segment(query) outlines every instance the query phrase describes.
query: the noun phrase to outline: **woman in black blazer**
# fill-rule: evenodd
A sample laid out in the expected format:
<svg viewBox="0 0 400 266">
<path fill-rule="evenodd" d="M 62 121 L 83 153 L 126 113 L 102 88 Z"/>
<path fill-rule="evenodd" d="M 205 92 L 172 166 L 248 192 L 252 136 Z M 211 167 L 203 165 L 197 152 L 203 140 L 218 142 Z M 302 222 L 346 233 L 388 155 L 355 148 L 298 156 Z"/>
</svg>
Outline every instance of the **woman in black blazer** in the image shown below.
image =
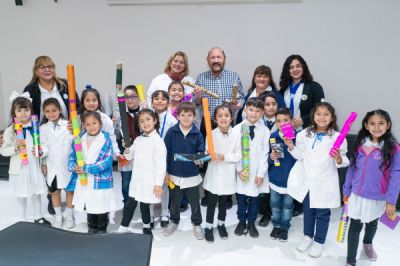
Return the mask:
<svg viewBox="0 0 400 266">
<path fill-rule="evenodd" d="M 280 91 L 284 98 L 286 106 L 291 109 L 294 116 L 293 122 L 295 128 L 299 129 L 300 127 L 304 128 L 308 127 L 311 123 L 310 113 L 312 108 L 318 103 L 324 101 L 324 91 L 320 84 L 314 81 L 306 62 L 300 55 L 291 55 L 286 60 L 283 67 L 280 79 Z"/>
<path fill-rule="evenodd" d="M 53 95 L 52 97 L 58 98 L 65 118 L 68 119 L 69 117 L 69 109 L 68 88 L 67 81 L 64 79 L 58 78 L 55 71 L 55 65 L 53 60 L 48 56 L 40 56 L 35 59 L 33 69 L 33 73 L 32 78 L 28 85 L 24 88 L 24 92 L 29 92 L 30 96 L 32 100 L 33 114 L 38 115 L 41 119 L 42 99 L 42 95 L 40 87 L 47 91 Z M 80 103 L 78 95 L 76 93 L 76 101 L 78 112 L 80 109 Z M 53 91 L 54 86 L 57 88 L 57 92 Z"/>
</svg>

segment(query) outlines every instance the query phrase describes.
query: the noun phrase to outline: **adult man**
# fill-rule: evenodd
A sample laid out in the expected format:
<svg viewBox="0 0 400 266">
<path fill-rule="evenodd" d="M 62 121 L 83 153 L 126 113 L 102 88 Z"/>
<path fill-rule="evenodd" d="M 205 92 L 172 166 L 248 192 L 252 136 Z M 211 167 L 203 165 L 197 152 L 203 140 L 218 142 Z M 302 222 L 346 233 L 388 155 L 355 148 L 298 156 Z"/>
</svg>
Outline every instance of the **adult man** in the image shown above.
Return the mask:
<svg viewBox="0 0 400 266">
<path fill-rule="evenodd" d="M 230 101 L 232 97 L 233 85 L 236 83 L 239 87 L 237 100 L 237 104 L 232 104 L 232 108 L 236 110 L 240 109 L 241 105 L 241 100 L 244 95 L 242 84 L 240 78 L 238 74 L 232 71 L 224 69 L 225 63 L 226 58 L 225 53 L 222 49 L 218 47 L 214 47 L 209 50 L 207 58 L 207 62 L 209 66 L 210 70 L 202 73 L 196 78 L 196 85 L 203 87 L 219 95 L 219 99 L 216 99 L 204 93 L 200 90 L 195 88 L 194 90 L 197 104 L 201 104 L 201 97 L 207 97 L 209 101 L 210 109 L 210 113 L 213 114 L 216 106 L 222 104 L 225 100 Z"/>
<path fill-rule="evenodd" d="M 196 78 L 196 85 L 207 89 L 219 95 L 219 99 L 216 99 L 204 93 L 198 88 L 194 88 L 196 103 L 197 105 L 201 105 L 201 98 L 206 97 L 209 99 L 210 112 L 213 116 L 215 108 L 226 100 L 229 101 L 232 99 L 233 89 L 233 85 L 237 84 L 239 88 L 238 91 L 237 100 L 236 104 L 231 103 L 231 108 L 238 111 L 241 107 L 244 94 L 242 84 L 239 75 L 232 71 L 224 69 L 226 57 L 222 48 L 214 47 L 208 51 L 207 62 L 210 70 L 202 73 Z M 200 130 L 205 137 L 205 126 L 204 119 L 202 119 Z M 205 191 L 205 196 L 201 201 L 202 206 L 207 206 L 207 191 Z M 228 209 L 232 207 L 232 197 L 227 197 L 227 207 Z M 215 128 L 216 126 L 213 122 L 211 127 Z"/>
</svg>

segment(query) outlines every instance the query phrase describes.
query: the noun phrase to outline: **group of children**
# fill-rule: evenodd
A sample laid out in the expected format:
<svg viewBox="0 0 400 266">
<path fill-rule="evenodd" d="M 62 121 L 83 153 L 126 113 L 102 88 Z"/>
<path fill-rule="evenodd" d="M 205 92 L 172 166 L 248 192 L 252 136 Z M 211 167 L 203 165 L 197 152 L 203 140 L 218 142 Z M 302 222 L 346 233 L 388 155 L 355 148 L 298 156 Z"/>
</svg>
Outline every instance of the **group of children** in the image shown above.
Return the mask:
<svg viewBox="0 0 400 266">
<path fill-rule="evenodd" d="M 177 230 L 180 219 L 180 204 L 183 196 L 189 201 L 194 234 L 196 238 L 214 242 L 214 214 L 218 202 L 217 231 L 222 240 L 229 237 L 225 225 L 227 195 L 236 194 L 238 223 L 233 233 L 238 236 L 248 233 L 252 237 L 259 237 L 255 224 L 259 207 L 261 193 L 269 193 L 273 227 L 270 238 L 287 241 L 292 215 L 293 199 L 304 203 L 304 237 L 298 245 L 296 250 L 303 252 L 309 251 L 311 257 L 320 257 L 323 250 L 330 221 L 330 208 L 338 208 L 341 204 L 338 173 L 337 168 L 349 166 L 343 190 L 343 200 L 349 203 L 349 214 L 351 221 L 348 237 L 347 265 L 355 265 L 360 232 L 365 222 L 364 250 L 371 260 L 376 260 L 377 256 L 372 245 L 379 217 L 386 212 L 388 216 L 394 215 L 400 187 L 400 147 L 391 133 L 392 122 L 387 112 L 380 110 L 368 112 L 364 119 L 349 161 L 347 154 L 347 142 L 330 154 L 329 152 L 339 134 L 334 107 L 325 102 L 317 104 L 311 113 L 312 125 L 298 132 L 294 140 L 286 139 L 280 129 L 283 124 L 291 123 L 293 116 L 288 108 L 277 108 L 276 96 L 270 92 L 248 99 L 244 111 L 246 115 L 242 122 L 232 127 L 234 116 L 228 105 L 219 105 L 212 116 L 217 126 L 212 132 L 215 155 L 209 163 L 203 179 L 199 172 L 202 162 L 198 161 L 187 162 L 176 160 L 176 154 L 196 154 L 208 151 L 207 142 L 195 125 L 196 117 L 196 106 L 191 101 L 181 102 L 184 97 L 183 85 L 174 81 L 168 93 L 160 90 L 154 92 L 151 99 L 152 109 L 140 107 L 137 89 L 133 85 L 125 87 L 125 98 L 131 139 L 133 143 L 129 148 L 123 143 L 117 144 L 113 125 L 119 123 L 118 118 L 112 120 L 101 111 L 101 103 L 98 91 L 92 88 L 85 89 L 81 98 L 83 109 L 80 119 L 82 124 L 81 149 L 84 156 L 84 166 L 80 164 L 70 125 L 62 116 L 58 101 L 51 98 L 43 102 L 44 119 L 40 128 L 41 148 L 40 158 L 36 158 L 33 152 L 33 138 L 30 119 L 32 108 L 30 100 L 22 95 L 12 100 L 11 119 L 22 124 L 26 146 L 18 140 L 13 122 L 4 133 L 4 142 L 0 149 L 0 155 L 10 156 L 10 181 L 17 196 L 21 219 L 25 219 L 27 198 L 32 198 L 35 222 L 50 223 L 44 218 L 40 208 L 40 195 L 47 192 L 45 180 L 51 193 L 56 214 L 52 226 L 70 228 L 74 226 L 73 209 L 87 212 L 88 233 L 105 233 L 109 222 L 108 213 L 116 208 L 113 186 L 112 165 L 113 160 L 128 161 L 120 165 L 124 203 L 123 216 L 118 232 L 127 232 L 136 207 L 140 204 L 144 234 L 151 234 L 154 215 L 154 204 L 161 203 L 161 223 L 166 237 L 170 236 Z M 205 228 L 203 233 L 200 206 L 200 184 L 209 194 Z M 67 205 L 65 218 L 62 214 L 60 192 L 63 188 L 67 194 Z M 26 148 L 28 164 L 21 164 L 20 152 Z M 245 148 L 249 154 L 243 157 Z M 86 177 L 87 183 L 82 182 Z"/>
</svg>

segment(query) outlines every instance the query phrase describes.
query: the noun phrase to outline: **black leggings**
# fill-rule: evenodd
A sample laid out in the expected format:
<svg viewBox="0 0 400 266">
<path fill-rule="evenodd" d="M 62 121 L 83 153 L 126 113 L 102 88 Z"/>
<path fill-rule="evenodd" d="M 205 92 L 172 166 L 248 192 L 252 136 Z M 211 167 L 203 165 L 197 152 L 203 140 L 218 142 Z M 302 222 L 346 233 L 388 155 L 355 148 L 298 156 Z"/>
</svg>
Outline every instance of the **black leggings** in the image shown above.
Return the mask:
<svg viewBox="0 0 400 266">
<path fill-rule="evenodd" d="M 228 196 L 224 195 L 219 196 L 210 192 L 208 192 L 208 201 L 206 218 L 206 222 L 212 224 L 214 219 L 215 210 L 217 202 L 218 200 L 218 220 L 223 221 L 225 221 L 226 215 L 226 201 L 227 197 Z"/>
<path fill-rule="evenodd" d="M 128 197 L 124 205 L 123 212 L 123 217 L 121 222 L 121 226 L 128 227 L 131 221 L 138 203 L 135 199 L 136 198 Z M 147 203 L 140 202 L 140 209 L 142 217 L 143 224 L 150 224 L 150 205 L 151 204 Z"/>
<path fill-rule="evenodd" d="M 108 211 L 107 213 L 99 214 L 91 214 L 89 213 L 87 214 L 87 218 L 88 228 L 106 232 L 107 227 L 109 222 Z"/>
<path fill-rule="evenodd" d="M 360 235 L 363 225 L 360 220 L 351 219 L 350 225 L 348 233 L 348 237 L 347 262 L 350 263 L 356 263 L 357 251 L 359 243 L 359 239 Z M 376 219 L 368 223 L 366 223 L 365 232 L 363 242 L 365 244 L 372 244 L 373 239 L 377 231 L 378 219 Z"/>
</svg>

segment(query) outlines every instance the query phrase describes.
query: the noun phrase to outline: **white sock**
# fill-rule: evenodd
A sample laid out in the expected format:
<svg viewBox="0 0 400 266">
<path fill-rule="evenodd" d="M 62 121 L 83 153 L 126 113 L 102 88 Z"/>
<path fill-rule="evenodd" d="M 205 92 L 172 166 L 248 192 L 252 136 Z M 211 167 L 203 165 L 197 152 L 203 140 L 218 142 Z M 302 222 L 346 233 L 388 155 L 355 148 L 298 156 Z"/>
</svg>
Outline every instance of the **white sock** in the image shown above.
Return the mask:
<svg viewBox="0 0 400 266">
<path fill-rule="evenodd" d="M 73 216 L 74 208 L 68 208 L 68 206 L 65 210 L 66 216 Z"/>
<path fill-rule="evenodd" d="M 150 228 L 150 224 L 143 224 L 143 228 Z"/>
<path fill-rule="evenodd" d="M 34 194 L 31 196 L 33 211 L 34 219 L 36 220 L 42 218 L 43 218 L 43 214 L 41 208 L 41 195 Z"/>
<path fill-rule="evenodd" d="M 62 214 L 61 207 L 54 207 L 56 217 L 57 216 L 62 216 Z"/>
<path fill-rule="evenodd" d="M 224 225 L 225 221 L 218 220 L 218 226 L 220 226 Z"/>
<path fill-rule="evenodd" d="M 206 227 L 209 229 L 212 229 L 213 228 L 213 224 L 209 223 L 206 223 Z"/>
<path fill-rule="evenodd" d="M 18 213 L 19 218 L 21 221 L 25 221 L 26 219 L 27 200 L 27 198 L 21 197 L 17 197 Z"/>
</svg>

